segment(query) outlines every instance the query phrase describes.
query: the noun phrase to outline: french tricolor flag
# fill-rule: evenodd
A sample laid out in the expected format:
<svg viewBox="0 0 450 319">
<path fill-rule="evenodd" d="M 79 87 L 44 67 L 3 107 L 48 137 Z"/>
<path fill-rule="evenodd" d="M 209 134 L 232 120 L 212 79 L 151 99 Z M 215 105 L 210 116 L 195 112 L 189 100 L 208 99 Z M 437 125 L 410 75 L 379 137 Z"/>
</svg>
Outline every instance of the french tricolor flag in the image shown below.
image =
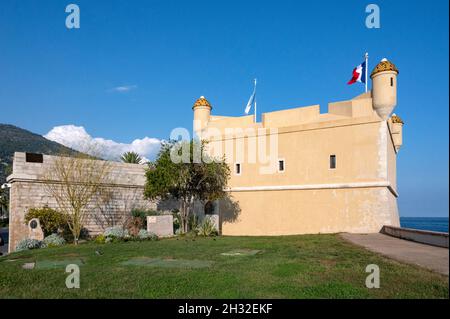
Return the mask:
<svg viewBox="0 0 450 319">
<path fill-rule="evenodd" d="M 347 84 L 351 85 L 352 84 L 356 82 L 366 83 L 366 61 L 364 62 L 353 69 L 353 75 L 351 79 Z"/>
</svg>

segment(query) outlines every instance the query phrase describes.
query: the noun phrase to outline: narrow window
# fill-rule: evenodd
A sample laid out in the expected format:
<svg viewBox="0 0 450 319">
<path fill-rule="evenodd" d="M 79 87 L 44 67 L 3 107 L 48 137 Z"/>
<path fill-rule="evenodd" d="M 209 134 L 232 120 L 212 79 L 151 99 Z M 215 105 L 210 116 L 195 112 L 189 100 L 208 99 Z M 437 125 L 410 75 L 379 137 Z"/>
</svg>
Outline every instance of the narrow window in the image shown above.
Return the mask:
<svg viewBox="0 0 450 319">
<path fill-rule="evenodd" d="M 335 169 L 336 167 L 336 155 L 330 155 L 330 169 Z"/>
<path fill-rule="evenodd" d="M 393 77 L 390 78 L 390 84 L 392 88 L 394 85 Z"/>
<path fill-rule="evenodd" d="M 43 163 L 43 154 L 30 153 L 26 153 L 26 162 L 37 163 Z"/>
<path fill-rule="evenodd" d="M 285 164 L 284 160 L 279 160 L 278 163 L 278 168 L 279 172 L 283 172 L 285 169 Z"/>
<path fill-rule="evenodd" d="M 240 175 L 241 173 L 241 165 L 240 163 L 236 163 L 235 167 L 235 171 L 236 175 Z"/>
<path fill-rule="evenodd" d="M 210 201 L 208 201 L 205 205 L 204 209 L 205 215 L 213 215 L 214 213 L 214 202 Z"/>
</svg>

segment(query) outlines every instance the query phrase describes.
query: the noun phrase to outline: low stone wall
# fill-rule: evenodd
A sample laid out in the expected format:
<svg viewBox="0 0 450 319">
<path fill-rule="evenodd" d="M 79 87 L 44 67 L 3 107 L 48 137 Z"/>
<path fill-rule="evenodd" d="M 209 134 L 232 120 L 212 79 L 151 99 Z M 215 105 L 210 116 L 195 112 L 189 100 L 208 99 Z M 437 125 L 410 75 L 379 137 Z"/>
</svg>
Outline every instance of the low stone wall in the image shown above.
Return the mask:
<svg viewBox="0 0 450 319">
<path fill-rule="evenodd" d="M 449 248 L 449 235 L 448 233 L 428 231 L 397 227 L 389 226 L 384 226 L 380 232 L 388 235 L 399 238 L 413 241 L 421 243 L 440 247 Z"/>
<path fill-rule="evenodd" d="M 107 199 L 104 194 L 94 197 L 87 209 L 89 212 L 84 223 L 90 234 L 94 235 L 102 232 L 105 228 L 121 223 L 125 217 L 135 208 L 148 209 L 158 209 L 157 203 L 144 199 L 143 192 L 145 181 L 145 165 L 111 162 L 111 180 L 102 186 L 107 190 Z M 27 162 L 26 153 L 16 152 L 14 156 L 13 169 L 13 174 L 8 177 L 8 182 L 11 183 L 10 196 L 9 250 L 10 252 L 14 251 L 16 244 L 21 240 L 28 237 L 29 230 L 24 220 L 26 214 L 30 208 L 40 208 L 44 206 L 57 209 L 57 204 L 55 200 L 45 189 L 45 184 L 49 182 L 44 180 L 44 173 L 52 164 L 56 157 L 43 155 L 43 163 Z"/>
</svg>

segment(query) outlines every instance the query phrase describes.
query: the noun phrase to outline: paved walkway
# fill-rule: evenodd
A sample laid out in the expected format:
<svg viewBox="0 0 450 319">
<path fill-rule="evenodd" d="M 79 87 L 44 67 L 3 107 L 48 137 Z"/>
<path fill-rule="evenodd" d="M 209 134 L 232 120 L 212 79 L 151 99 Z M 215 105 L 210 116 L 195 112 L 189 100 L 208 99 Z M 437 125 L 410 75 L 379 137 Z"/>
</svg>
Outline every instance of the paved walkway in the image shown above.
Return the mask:
<svg viewBox="0 0 450 319">
<path fill-rule="evenodd" d="M 370 250 L 381 254 L 396 260 L 420 266 L 440 273 L 449 276 L 449 249 L 427 245 L 405 240 L 378 233 L 372 234 L 354 234 L 344 233 L 340 235 L 345 239 L 357 245 L 362 246 Z"/>
</svg>

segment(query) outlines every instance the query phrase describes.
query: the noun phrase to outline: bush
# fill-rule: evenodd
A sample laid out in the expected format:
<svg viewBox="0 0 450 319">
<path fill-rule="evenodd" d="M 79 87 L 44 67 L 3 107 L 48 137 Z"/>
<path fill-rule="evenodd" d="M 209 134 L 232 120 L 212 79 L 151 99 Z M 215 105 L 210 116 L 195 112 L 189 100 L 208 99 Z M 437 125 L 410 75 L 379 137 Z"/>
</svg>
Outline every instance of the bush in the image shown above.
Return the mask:
<svg viewBox="0 0 450 319">
<path fill-rule="evenodd" d="M 113 226 L 115 227 L 110 227 L 105 229 L 104 234 L 105 237 L 119 237 L 117 238 L 128 237 L 129 235 L 128 230 L 123 228 L 122 226 Z"/>
<path fill-rule="evenodd" d="M 104 244 L 106 241 L 106 237 L 102 234 L 99 235 L 94 238 L 95 243 L 100 244 Z"/>
<path fill-rule="evenodd" d="M 64 245 L 66 243 L 65 239 L 60 236 L 57 234 L 52 234 L 46 237 L 45 237 L 43 241 L 47 248 L 48 247 L 56 247 Z"/>
<path fill-rule="evenodd" d="M 137 237 L 140 239 L 144 240 L 148 238 L 149 236 L 149 232 L 147 230 L 143 229 L 141 229 L 138 233 Z"/>
<path fill-rule="evenodd" d="M 52 234 L 57 232 L 67 224 L 65 216 L 61 213 L 56 210 L 50 208 L 46 206 L 42 208 L 30 208 L 25 216 L 25 222 L 27 225 L 29 221 L 34 218 L 38 218 L 42 229 L 44 234 L 44 236 L 48 236 Z"/>
<path fill-rule="evenodd" d="M 67 241 L 65 242 L 73 242 L 74 238 L 72 233 L 67 223 L 61 227 L 60 230 L 59 234 Z M 87 228 L 83 227 L 80 232 L 80 235 L 79 240 L 85 240 L 90 238 L 89 232 Z"/>
<path fill-rule="evenodd" d="M 132 217 L 127 223 L 127 227 L 126 227 L 130 235 L 134 237 L 138 235 L 139 231 L 143 228 L 144 224 L 143 220 L 139 217 Z"/>
<path fill-rule="evenodd" d="M 159 215 L 157 211 L 153 210 L 141 209 L 133 209 L 131 212 L 132 217 L 139 218 L 142 220 L 143 226 L 145 229 L 147 226 L 147 216 L 154 216 Z"/>
<path fill-rule="evenodd" d="M 9 223 L 9 218 L 4 218 L 6 219 L 0 219 L 0 227 L 8 227 Z"/>
<path fill-rule="evenodd" d="M 189 231 L 185 233 L 182 233 L 179 235 L 184 236 L 189 238 L 193 237 L 197 237 L 198 236 L 197 229 L 193 230 L 189 230 Z"/>
<path fill-rule="evenodd" d="M 203 236 L 207 237 L 216 236 L 218 235 L 218 232 L 214 224 L 211 220 L 211 219 L 206 217 L 203 221 L 203 223 L 197 228 L 197 232 L 199 236 Z"/>
<path fill-rule="evenodd" d="M 34 249 L 45 248 L 46 246 L 44 242 L 39 240 L 26 238 L 26 239 L 21 240 L 16 246 L 15 249 L 17 251 L 21 251 Z"/>
<path fill-rule="evenodd" d="M 148 216 L 153 216 L 158 215 L 158 212 L 154 210 L 148 209 L 134 209 L 131 211 L 131 215 L 134 217 L 138 217 L 145 218 Z"/>
<path fill-rule="evenodd" d="M 198 227 L 199 227 L 199 223 L 198 216 L 194 214 L 193 214 L 189 216 L 188 221 L 188 231 L 197 231 Z"/>
<path fill-rule="evenodd" d="M 106 229 L 103 234 L 105 237 L 105 242 L 120 241 L 128 239 L 130 236 L 128 230 L 123 228 L 122 226 L 114 226 L 116 227 L 112 227 L 106 228 Z"/>
<path fill-rule="evenodd" d="M 137 237 L 139 240 L 158 240 L 158 238 L 156 234 L 150 233 L 146 230 L 145 229 L 141 229 L 138 234 Z"/>
<path fill-rule="evenodd" d="M 179 234 L 182 233 L 181 224 L 181 216 L 178 209 L 174 209 L 173 211 L 172 209 L 173 223 L 173 229 L 175 234 Z"/>
</svg>

